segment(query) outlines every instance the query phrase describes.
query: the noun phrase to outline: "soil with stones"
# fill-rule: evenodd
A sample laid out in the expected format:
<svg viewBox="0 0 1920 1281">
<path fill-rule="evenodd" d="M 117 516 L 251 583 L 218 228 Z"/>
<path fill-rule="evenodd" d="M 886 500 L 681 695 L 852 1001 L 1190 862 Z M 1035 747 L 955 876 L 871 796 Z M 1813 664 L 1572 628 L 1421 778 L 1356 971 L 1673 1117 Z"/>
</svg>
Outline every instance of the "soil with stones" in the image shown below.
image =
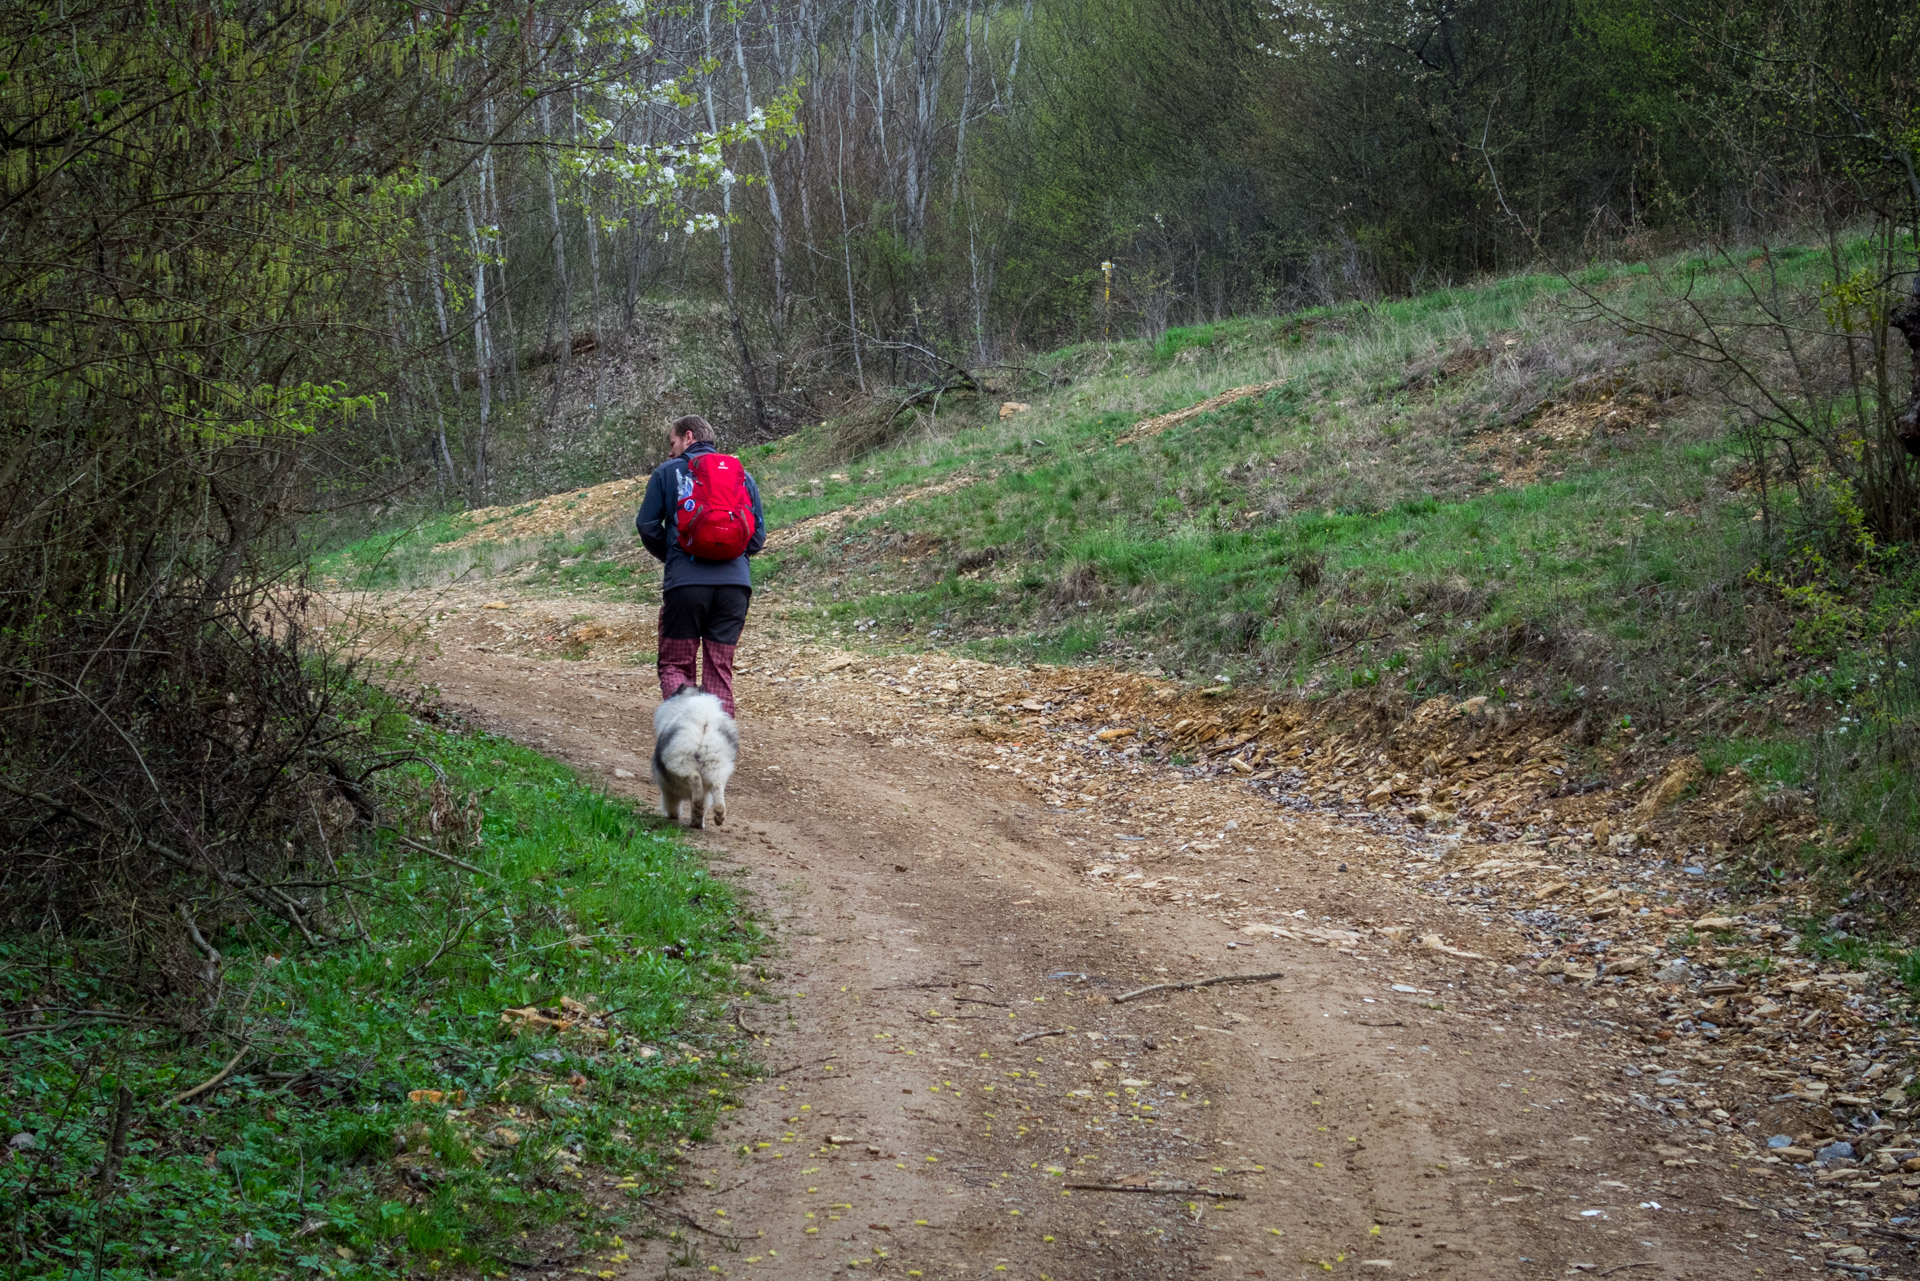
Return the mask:
<svg viewBox="0 0 1920 1281">
<path fill-rule="evenodd" d="M 685 1151 L 680 1186 L 649 1201 L 661 1233 L 586 1266 L 598 1276 L 1037 1278 L 1620 1275 L 1682 1278 L 1911 1273 L 1911 1244 L 1887 1216 L 1903 1181 L 1854 1167 L 1840 1203 L 1816 1201 L 1813 1164 L 1768 1154 L 1770 1124 L 1741 1120 L 1737 1060 L 1705 1017 L 1661 1025 L 1714 993 L 1655 953 L 1607 980 L 1605 963 L 1543 952 L 1538 892 L 1582 884 L 1565 842 L 1479 849 L 1466 880 L 1457 844 L 1291 778 L 1284 766 L 1315 750 L 1311 722 L 1279 724 L 1273 760 L 1176 768 L 1133 746 L 1153 728 L 1114 709 L 1141 706 L 1219 705 L 1138 677 L 1081 669 L 1006 669 L 940 655 L 864 656 L 786 640 L 776 610 L 762 606 L 741 646 L 737 688 L 744 750 L 725 825 L 696 838 L 748 888 L 775 942 L 764 1001 L 740 1012 L 764 1065 L 708 1145 Z M 611 789 L 650 801 L 651 609 L 631 604 L 458 590 L 361 602 L 414 629 L 421 676 L 481 723 L 605 776 Z M 1648 913 L 1617 893 L 1579 918 Z M 1146 991 L 1226 975 L 1249 981 Z"/>
</svg>

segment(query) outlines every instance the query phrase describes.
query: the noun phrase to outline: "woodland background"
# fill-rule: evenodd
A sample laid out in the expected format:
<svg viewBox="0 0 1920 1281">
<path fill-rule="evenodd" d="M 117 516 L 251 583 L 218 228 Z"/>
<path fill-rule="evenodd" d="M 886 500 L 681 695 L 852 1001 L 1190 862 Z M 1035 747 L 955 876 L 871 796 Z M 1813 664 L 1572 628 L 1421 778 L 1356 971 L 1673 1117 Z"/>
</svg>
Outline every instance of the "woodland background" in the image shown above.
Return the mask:
<svg viewBox="0 0 1920 1281">
<path fill-rule="evenodd" d="M 427 743 L 433 710 L 379 691 L 329 642 L 308 579 L 315 548 L 422 515 L 512 502 L 638 473 L 657 458 L 670 413 L 705 411 L 736 449 L 806 433 L 838 464 L 886 443 L 944 396 L 991 404 L 1062 379 L 1049 349 L 1158 340 L 1184 328 L 1340 306 L 1354 326 L 1403 300 L 1530 270 L 1558 276 L 1592 321 L 1693 368 L 1761 506 L 1720 601 L 1755 592 L 1813 618 L 1828 650 L 1908 643 L 1917 629 L 1920 424 L 1920 9 L 1892 0 L 806 0 L 654 5 L 644 0 L 74 0 L 0 10 L 0 839 L 0 949 L 9 1017 L 166 1028 L 197 1055 L 240 1043 L 233 948 L 307 948 L 336 958 L 388 931 L 422 941 L 421 975 L 486 935 L 469 892 L 421 884 L 445 930 L 381 912 L 379 881 L 464 870 L 484 824 L 468 781 L 515 757 Z M 40 1077 L 44 1107 L 91 1109 L 103 1156 L 60 1158 L 111 1185 L 133 1105 L 99 1046 Z M 59 1162 L 0 1180 L 16 1258 L 71 1261 L 110 1238 L 94 1211 L 35 1203 Z M 1905 703 L 1879 739 L 1889 776 L 1911 773 L 1919 724 Z M 1583 285 L 1625 265 L 1653 283 L 1634 311 Z M 571 820 L 637 858 L 617 818 L 570 792 Z M 1909 785 L 1901 818 L 1887 848 L 1910 852 L 1920 801 Z M 524 761 L 525 814 L 560 803 Z M 672 930 L 725 929 L 720 895 Z M 1060 597 L 1078 607 L 1094 580 L 1082 565 Z M 1064 557 L 1047 524 L 1026 552 Z M 1221 631 L 1258 639 L 1267 618 Z"/>
<path fill-rule="evenodd" d="M 1709 302 L 1679 279 L 1661 313 L 1616 318 L 1711 367 L 1763 477 L 1817 458 L 1841 489 L 1805 509 L 1847 539 L 1905 543 L 1915 520 L 1913 373 L 1899 336 L 1919 332 L 1912 243 L 1920 204 L 1920 14 L 1895 2 L 1646 0 L 1020 0 L 869 0 L 652 6 L 633 0 L 425 5 L 376 0 L 83 2 L 0 14 L 0 405 L 0 685 L 6 689 L 0 900 L 23 921 L 73 912 L 171 913 L 130 890 L 151 872 L 226 888 L 309 930 L 298 896 L 262 888 L 300 855 L 312 791 L 356 801 L 345 688 L 312 635 L 302 576 L 312 533 L 412 506 L 484 505 L 634 472 L 654 458 L 665 411 L 705 408 L 739 446 L 832 418 L 853 442 L 884 439 L 904 405 L 1030 375 L 1023 353 L 1241 315 L 1387 299 L 1533 265 L 1647 259 L 1680 247 L 1755 246 L 1739 299 Z M 1830 247 L 1827 279 L 1770 275 L 1765 245 L 1781 237 Z"/>
</svg>

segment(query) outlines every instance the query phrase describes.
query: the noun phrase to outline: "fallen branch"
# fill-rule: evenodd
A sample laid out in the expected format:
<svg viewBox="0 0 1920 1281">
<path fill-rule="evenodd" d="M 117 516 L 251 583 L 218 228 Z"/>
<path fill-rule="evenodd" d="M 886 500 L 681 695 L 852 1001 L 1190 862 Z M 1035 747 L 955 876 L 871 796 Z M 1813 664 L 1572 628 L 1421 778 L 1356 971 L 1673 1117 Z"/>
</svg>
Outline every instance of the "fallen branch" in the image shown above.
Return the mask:
<svg viewBox="0 0 1920 1281">
<path fill-rule="evenodd" d="M 211 994 L 217 992 L 222 957 L 219 951 L 205 938 L 185 903 L 177 903 L 178 913 L 185 924 L 190 941 L 206 958 L 206 963 L 201 978 Z M 216 998 L 210 994 L 209 1003 Z"/>
<path fill-rule="evenodd" d="M 431 846 L 408 837 L 395 831 L 396 841 L 406 847 L 425 854 L 475 875 L 491 878 L 494 874 L 443 852 Z"/>
<path fill-rule="evenodd" d="M 0 1017 L 10 1018 L 29 1017 L 38 1014 L 63 1014 L 71 1016 L 62 1026 L 68 1026 L 90 1019 L 119 1023 L 139 1023 L 161 1025 L 171 1025 L 173 1020 L 92 1008 L 51 1006 L 33 1006 L 5 1012 Z M 47 1025 L 29 1025 L 13 1028 L 11 1032 L 27 1032 L 46 1029 Z"/>
<path fill-rule="evenodd" d="M 1401 1027 L 1405 1026 L 1404 1021 L 1358 1021 L 1358 1026 L 1373 1027 Z"/>
<path fill-rule="evenodd" d="M 836 1054 L 810 1060 L 803 1061 L 773 1072 L 769 1075 L 776 1077 L 783 1076 L 805 1067 L 829 1063 L 840 1056 Z"/>
<path fill-rule="evenodd" d="M 1049 1030 L 1037 1031 L 1020 1036 L 1015 1039 L 1015 1045 L 1023 1045 L 1039 1039 L 1066 1034 L 1069 1029 L 1059 1028 Z"/>
<path fill-rule="evenodd" d="M 200 1084 L 167 1100 L 167 1106 L 175 1106 L 189 1101 L 215 1088 L 225 1081 L 252 1047 L 250 1042 L 244 1042 L 239 1049 L 218 1072 Z"/>
<path fill-rule="evenodd" d="M 250 875 L 229 871 L 208 860 L 202 865 L 152 838 L 135 825 L 121 832 L 104 822 L 44 793 L 28 789 L 1 777 L 0 788 L 22 798 L 42 804 L 103 834 L 128 839 L 153 852 L 169 863 L 187 872 L 208 875 L 222 885 L 233 888 L 295 926 L 309 942 L 317 945 L 318 941 L 306 925 L 299 910 L 283 892 L 275 902 L 272 885 L 265 885 Z"/>
<path fill-rule="evenodd" d="M 466 919 L 453 934 L 443 939 L 436 951 L 425 963 L 414 967 L 408 972 L 410 977 L 427 972 L 445 955 L 463 940 L 468 930 L 479 920 L 497 909 L 501 905 L 484 905 Z"/>
<path fill-rule="evenodd" d="M 1654 1261 L 1633 1261 L 1614 1265 L 1605 1269 L 1596 1275 L 1603 1277 L 1610 1275 L 1615 1272 L 1628 1269 L 1657 1266 Z"/>
<path fill-rule="evenodd" d="M 1182 1183 L 1156 1182 L 1145 1184 L 1065 1183 L 1066 1188 L 1074 1190 L 1173 1195 L 1192 1195 L 1220 1199 L 1245 1200 L 1245 1194 Z"/>
<path fill-rule="evenodd" d="M 1113 1003 L 1123 1003 L 1160 991 L 1185 991 L 1222 984 L 1275 981 L 1283 977 L 1285 972 L 1275 972 L 1221 975 L 1195 981 L 1155 984 L 1110 998 Z"/>
<path fill-rule="evenodd" d="M 10 1029 L 0 1033 L 0 1040 L 8 1040 L 27 1037 L 32 1035 L 64 1032 L 84 1025 L 85 1021 L 77 1018 L 54 1024 L 32 1024 Z"/>
<path fill-rule="evenodd" d="M 638 1198 L 641 1204 L 656 1214 L 675 1219 L 697 1230 L 730 1242 L 738 1240 L 733 1234 L 708 1227 L 683 1212 L 660 1206 L 644 1198 Z"/>
<path fill-rule="evenodd" d="M 1011 1008 L 1009 1003 L 960 996 L 956 996 L 952 999 L 957 1003 L 969 1003 L 978 1004 L 1000 1008 Z"/>
<path fill-rule="evenodd" d="M 370 827 L 380 826 L 378 810 L 359 784 L 350 774 L 345 765 L 332 756 L 321 758 L 320 763 L 330 779 L 333 790 L 349 803 L 358 819 Z"/>
<path fill-rule="evenodd" d="M 1134 424 L 1132 428 L 1113 442 L 1118 447 L 1152 437 L 1210 411 L 1251 396 L 1264 394 L 1283 385 L 1288 380 L 1280 379 L 1263 383 L 1235 387 L 1186 408 L 1144 419 Z"/>
<path fill-rule="evenodd" d="M 118 1173 L 127 1151 L 127 1131 L 135 1099 L 130 1088 L 123 1084 L 118 1091 L 116 1112 L 109 1131 L 105 1156 L 100 1167 L 95 1199 L 104 1200 L 111 1195 Z"/>
</svg>

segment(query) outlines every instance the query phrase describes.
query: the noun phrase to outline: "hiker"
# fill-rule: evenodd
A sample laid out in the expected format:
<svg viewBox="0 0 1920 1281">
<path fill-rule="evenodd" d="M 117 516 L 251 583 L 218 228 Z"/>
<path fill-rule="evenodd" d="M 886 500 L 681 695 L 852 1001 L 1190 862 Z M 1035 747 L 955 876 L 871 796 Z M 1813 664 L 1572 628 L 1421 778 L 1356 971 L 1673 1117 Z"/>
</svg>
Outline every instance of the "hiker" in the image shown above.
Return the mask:
<svg viewBox="0 0 1920 1281">
<path fill-rule="evenodd" d="M 747 617 L 751 594 L 749 559 L 765 546 L 766 528 L 758 487 L 737 458 L 716 451 L 713 428 L 702 416 L 688 415 L 673 420 L 669 428 L 669 457 L 651 475 L 635 525 L 648 552 L 664 563 L 657 662 L 663 700 L 683 686 L 694 685 L 718 698 L 729 716 L 735 712 L 732 684 L 734 652 Z M 704 650 L 704 660 L 696 682 L 696 660 Z"/>
</svg>

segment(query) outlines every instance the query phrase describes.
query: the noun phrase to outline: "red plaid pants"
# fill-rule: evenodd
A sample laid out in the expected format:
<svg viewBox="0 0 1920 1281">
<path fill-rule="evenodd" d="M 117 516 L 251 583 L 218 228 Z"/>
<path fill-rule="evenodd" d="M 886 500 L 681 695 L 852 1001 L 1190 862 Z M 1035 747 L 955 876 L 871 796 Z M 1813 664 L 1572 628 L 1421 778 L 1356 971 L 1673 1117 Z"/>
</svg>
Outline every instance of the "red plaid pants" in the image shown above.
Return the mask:
<svg viewBox="0 0 1920 1281">
<path fill-rule="evenodd" d="M 659 640 L 657 664 L 663 700 L 684 686 L 693 685 L 718 698 L 729 716 L 736 714 L 733 693 L 733 665 L 736 645 L 692 638 L 680 639 L 663 637 Z M 704 648 L 704 663 L 698 672 L 696 666 Z"/>
</svg>

